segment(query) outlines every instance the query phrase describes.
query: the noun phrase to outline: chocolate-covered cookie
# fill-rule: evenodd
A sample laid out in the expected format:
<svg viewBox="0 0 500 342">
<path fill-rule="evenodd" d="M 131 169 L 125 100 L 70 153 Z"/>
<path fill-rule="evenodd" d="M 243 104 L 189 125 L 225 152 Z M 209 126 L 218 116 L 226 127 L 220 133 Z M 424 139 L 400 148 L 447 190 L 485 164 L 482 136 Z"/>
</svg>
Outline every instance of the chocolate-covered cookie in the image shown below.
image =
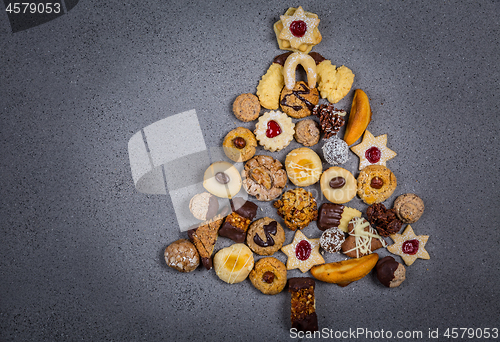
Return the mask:
<svg viewBox="0 0 500 342">
<path fill-rule="evenodd" d="M 384 286 L 393 288 L 399 286 L 405 279 L 406 270 L 404 266 L 396 261 L 392 256 L 386 256 L 378 261 L 376 265 L 376 273 L 379 280 Z"/>
<path fill-rule="evenodd" d="M 225 237 L 229 238 L 238 243 L 243 243 L 246 237 L 246 233 L 251 221 L 255 218 L 258 206 L 252 202 L 243 199 L 238 197 L 231 200 L 231 208 L 234 212 L 227 216 L 224 223 L 219 231 L 219 235 Z"/>
</svg>

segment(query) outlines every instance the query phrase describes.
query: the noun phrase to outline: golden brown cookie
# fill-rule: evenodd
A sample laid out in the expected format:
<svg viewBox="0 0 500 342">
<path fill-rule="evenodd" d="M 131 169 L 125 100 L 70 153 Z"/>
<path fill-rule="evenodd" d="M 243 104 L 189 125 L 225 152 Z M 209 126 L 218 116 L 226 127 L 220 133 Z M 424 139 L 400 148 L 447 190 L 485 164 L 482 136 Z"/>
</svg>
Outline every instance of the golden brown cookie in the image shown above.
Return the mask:
<svg viewBox="0 0 500 342">
<path fill-rule="evenodd" d="M 280 16 L 280 20 L 275 23 L 273 27 L 280 49 L 309 53 L 313 46 L 317 45 L 323 39 L 318 28 L 319 21 L 317 14 L 305 11 L 300 5 L 298 8 L 291 7 L 286 11 L 284 15 Z"/>
<path fill-rule="evenodd" d="M 278 214 L 282 217 L 287 227 L 294 231 L 308 226 L 310 222 L 316 220 L 318 213 L 316 200 L 312 194 L 302 188 L 296 188 L 286 191 L 283 195 L 281 199 L 273 203 L 273 205 L 277 210 Z"/>
<path fill-rule="evenodd" d="M 322 173 L 322 162 L 319 156 L 311 149 L 306 147 L 291 150 L 287 155 L 285 161 L 285 167 L 290 181 L 295 185 L 305 187 L 314 184 L 319 181 Z"/>
<path fill-rule="evenodd" d="M 319 126 L 317 122 L 311 119 L 306 119 L 296 123 L 295 128 L 295 132 L 294 137 L 296 141 L 305 146 L 309 147 L 314 145 L 318 143 L 320 138 L 320 133 Z"/>
<path fill-rule="evenodd" d="M 278 197 L 282 192 L 288 180 L 287 175 L 283 166 L 279 161 L 269 156 L 257 155 L 247 161 L 242 172 L 243 186 L 247 193 L 255 197 L 260 201 L 270 201 Z"/>
<path fill-rule="evenodd" d="M 243 162 L 248 160 L 255 155 L 257 145 L 257 141 L 254 134 L 249 130 L 245 128 L 241 127 L 237 127 L 228 133 L 224 139 L 223 144 L 223 149 L 227 157 L 233 161 L 238 162 Z"/>
<path fill-rule="evenodd" d="M 220 279 L 230 284 L 238 283 L 247 278 L 254 266 L 254 260 L 252 251 L 245 245 L 241 243 L 238 243 L 222 249 L 217 252 L 213 260 L 215 272 Z"/>
<path fill-rule="evenodd" d="M 287 282 L 287 270 L 285 265 L 279 260 L 273 257 L 266 257 L 258 260 L 255 264 L 254 269 L 250 273 L 249 278 L 255 288 L 265 294 L 274 295 L 281 292 L 284 288 Z"/>
<path fill-rule="evenodd" d="M 194 270 L 198 267 L 200 261 L 199 254 L 195 246 L 189 241 L 185 239 L 181 239 L 176 241 L 171 244 L 165 249 L 164 254 L 165 260 L 168 266 L 173 268 L 181 272 L 190 272 Z"/>
<path fill-rule="evenodd" d="M 357 194 L 366 204 L 370 205 L 374 203 L 381 203 L 390 197 L 393 193 L 397 185 L 397 179 L 390 169 L 381 165 L 369 165 L 362 170 L 359 175 L 357 181 Z"/>
<path fill-rule="evenodd" d="M 285 232 L 281 225 L 276 221 L 268 217 L 264 217 L 253 222 L 250 226 L 247 233 L 246 240 L 247 244 L 253 252 L 259 255 L 272 255 L 281 248 L 285 240 Z"/>
<path fill-rule="evenodd" d="M 348 202 L 355 197 L 357 187 L 355 178 L 349 171 L 343 168 L 334 166 L 324 171 L 320 178 L 321 191 L 328 201 L 339 204 L 347 203 Z"/>
<path fill-rule="evenodd" d="M 291 244 L 285 246 L 281 249 L 288 257 L 286 266 L 288 270 L 299 268 L 303 273 L 308 271 L 312 266 L 325 263 L 325 261 L 319 252 L 320 244 L 320 239 L 309 239 L 298 229 L 295 234 L 294 239 Z"/>
<path fill-rule="evenodd" d="M 254 95 L 249 93 L 245 93 L 238 96 L 233 103 L 233 112 L 236 117 L 240 120 L 244 122 L 249 122 L 257 119 L 260 113 L 261 106 L 258 97 Z"/>
<path fill-rule="evenodd" d="M 263 148 L 272 152 L 280 151 L 282 149 L 288 146 L 293 139 L 295 125 L 292 121 L 292 119 L 285 114 L 279 111 L 270 111 L 261 116 L 256 124 L 254 132 L 257 140 Z"/>
<path fill-rule="evenodd" d="M 303 118 L 312 114 L 312 110 L 319 101 L 319 91 L 315 88 L 311 88 L 303 81 L 301 81 L 296 83 L 292 90 L 285 87 L 282 89 L 280 97 L 280 105 L 283 112 L 294 118 Z"/>
<path fill-rule="evenodd" d="M 394 203 L 394 208 L 399 219 L 404 223 L 414 223 L 420 218 L 423 213 L 425 207 L 422 199 L 414 194 L 408 193 L 398 197 Z"/>
<path fill-rule="evenodd" d="M 259 99 L 261 106 L 267 109 L 275 110 L 279 108 L 279 103 L 280 93 L 284 85 L 283 69 L 283 65 L 278 63 L 273 62 L 267 71 L 262 77 L 258 84 L 256 93 Z"/>
</svg>

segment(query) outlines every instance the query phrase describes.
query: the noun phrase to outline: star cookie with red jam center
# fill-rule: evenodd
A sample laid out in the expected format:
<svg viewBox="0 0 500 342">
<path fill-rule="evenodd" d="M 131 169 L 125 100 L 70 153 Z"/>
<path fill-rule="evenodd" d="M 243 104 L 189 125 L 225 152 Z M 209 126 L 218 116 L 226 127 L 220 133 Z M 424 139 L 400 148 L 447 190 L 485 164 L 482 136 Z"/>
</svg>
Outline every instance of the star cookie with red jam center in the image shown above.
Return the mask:
<svg viewBox="0 0 500 342">
<path fill-rule="evenodd" d="M 305 44 L 310 46 L 319 43 L 318 39 L 314 35 L 314 30 L 317 28 L 320 21 L 316 16 L 304 11 L 300 5 L 291 16 L 286 14 L 290 12 L 289 11 L 280 17 L 283 28 L 279 34 L 278 39 L 290 42 L 290 47 L 296 51 L 300 51 L 301 45 Z"/>
<path fill-rule="evenodd" d="M 298 268 L 304 273 L 308 271 L 312 266 L 325 263 L 325 261 L 319 252 L 320 243 L 320 239 L 309 239 L 299 230 L 297 230 L 292 243 L 281 248 L 281 251 L 287 255 L 287 270 Z"/>
<path fill-rule="evenodd" d="M 359 171 L 369 165 L 381 165 L 386 166 L 386 162 L 394 157 L 398 154 L 387 147 L 387 134 L 382 135 L 375 137 L 366 129 L 363 139 L 361 143 L 350 148 L 360 158 Z"/>
<path fill-rule="evenodd" d="M 391 234 L 390 237 L 395 243 L 387 247 L 388 251 L 394 254 L 401 256 L 407 266 L 412 265 L 417 258 L 426 259 L 431 259 L 428 253 L 424 248 L 429 236 L 425 235 L 416 236 L 411 226 L 409 224 L 403 233 L 404 234 Z"/>
</svg>

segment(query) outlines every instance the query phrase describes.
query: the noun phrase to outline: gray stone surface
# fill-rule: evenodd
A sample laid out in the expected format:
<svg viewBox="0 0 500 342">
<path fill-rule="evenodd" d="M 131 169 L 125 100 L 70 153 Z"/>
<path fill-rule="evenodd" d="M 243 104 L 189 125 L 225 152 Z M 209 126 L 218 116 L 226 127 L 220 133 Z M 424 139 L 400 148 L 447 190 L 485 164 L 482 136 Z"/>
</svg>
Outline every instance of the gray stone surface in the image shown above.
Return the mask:
<svg viewBox="0 0 500 342">
<path fill-rule="evenodd" d="M 179 230 L 169 195 L 144 195 L 134 188 L 126 147 L 132 135 L 148 125 L 176 113 L 196 108 L 207 147 L 219 147 L 227 131 L 238 126 L 253 128 L 254 123 L 241 124 L 232 116 L 231 107 L 236 95 L 253 91 L 279 49 L 271 26 L 288 7 L 300 4 L 279 1 L 225 2 L 160 1 L 81 1 L 67 14 L 45 24 L 12 34 L 6 16 L 0 14 L 0 218 L 0 341 L 152 341 L 289 340 L 290 297 L 287 291 L 275 296 L 264 296 L 247 281 L 231 286 L 201 268 L 190 274 L 181 274 L 167 267 L 162 257 L 165 246 L 187 235 Z M 342 332 L 360 328 L 376 331 L 422 331 L 425 340 L 430 329 L 439 329 L 441 341 L 446 328 L 500 328 L 499 243 L 499 73 L 499 1 L 306 1 L 299 5 L 319 15 L 323 41 L 313 49 L 339 65 L 347 65 L 356 75 L 353 88 L 363 88 L 370 98 L 374 117 L 368 129 L 375 135 L 389 133 L 389 147 L 399 154 L 387 164 L 398 177 L 398 188 L 386 204 L 390 206 L 398 194 L 413 192 L 422 197 L 427 207 L 422 218 L 412 225 L 416 233 L 430 235 L 427 247 L 431 260 L 418 260 L 407 269 L 407 280 L 397 289 L 386 289 L 371 275 L 344 288 L 317 282 L 317 310 L 320 327 Z M 357 158 L 354 154 L 344 166 L 357 175 Z M 304 230 L 306 236 L 319 237 L 319 232 L 314 223 Z M 353 92 L 336 105 L 349 111 Z M 277 215 L 268 202 L 258 216 Z M 364 211 L 367 207 L 357 197 L 349 205 Z M 283 161 L 287 151 L 298 146 L 295 142 L 285 151 L 273 155 Z M 220 238 L 215 249 L 230 245 L 230 240 Z M 341 260 L 342 256 L 326 255 L 327 261 Z M 288 277 L 303 275 L 296 269 Z M 287 244 L 294 236 L 287 231 Z M 285 261 L 281 251 L 275 255 Z"/>
</svg>

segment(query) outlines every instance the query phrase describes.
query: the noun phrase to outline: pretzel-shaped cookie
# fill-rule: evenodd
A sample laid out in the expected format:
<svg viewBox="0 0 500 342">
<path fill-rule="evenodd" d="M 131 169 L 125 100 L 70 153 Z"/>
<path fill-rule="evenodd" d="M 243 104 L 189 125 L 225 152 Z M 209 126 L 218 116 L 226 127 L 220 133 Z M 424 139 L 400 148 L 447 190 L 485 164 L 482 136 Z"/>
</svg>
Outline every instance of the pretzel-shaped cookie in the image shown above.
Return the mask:
<svg viewBox="0 0 500 342">
<path fill-rule="evenodd" d="M 301 64 L 305 70 L 307 75 L 309 88 L 315 88 L 317 80 L 316 65 L 315 61 L 310 55 L 300 52 L 294 52 L 288 56 L 285 62 L 283 70 L 283 74 L 286 88 L 290 90 L 294 89 L 295 83 L 295 78 L 296 68 L 298 64 Z"/>
</svg>

